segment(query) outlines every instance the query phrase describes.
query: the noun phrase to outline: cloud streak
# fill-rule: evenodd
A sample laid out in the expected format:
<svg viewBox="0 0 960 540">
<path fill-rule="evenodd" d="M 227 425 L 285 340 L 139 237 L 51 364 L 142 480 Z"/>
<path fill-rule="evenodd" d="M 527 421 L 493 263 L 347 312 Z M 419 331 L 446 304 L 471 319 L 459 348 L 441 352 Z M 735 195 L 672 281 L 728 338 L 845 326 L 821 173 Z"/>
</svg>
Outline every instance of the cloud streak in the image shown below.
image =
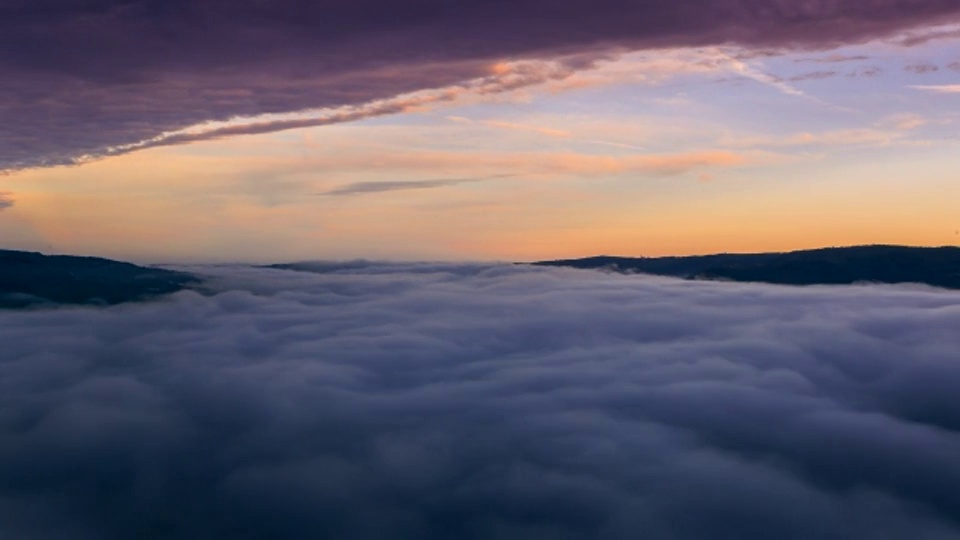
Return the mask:
<svg viewBox="0 0 960 540">
<path fill-rule="evenodd" d="M 320 195 L 339 196 L 369 194 L 408 190 L 431 189 L 453 186 L 469 183 L 475 183 L 516 176 L 506 174 L 482 177 L 474 177 L 405 181 L 394 181 L 360 182 L 344 185 L 322 193 Z"/>
<path fill-rule="evenodd" d="M 10 208 L 14 206 L 16 201 L 11 193 L 7 192 L 0 192 L 0 211 Z"/>
<path fill-rule="evenodd" d="M 894 41 L 899 45 L 909 47 L 922 45 L 932 41 L 945 40 L 952 40 L 960 38 L 960 29 L 955 25 L 945 25 L 943 26 L 909 32 L 905 33 L 907 34 Z"/>
<path fill-rule="evenodd" d="M 939 71 L 939 67 L 933 64 L 925 63 L 916 64 L 905 66 L 904 70 L 911 73 L 922 75 L 932 73 Z"/>
<path fill-rule="evenodd" d="M 523 62 L 502 63 L 494 66 L 491 74 L 448 87 L 404 94 L 388 99 L 330 110 L 311 111 L 289 114 L 279 114 L 248 118 L 238 118 L 225 122 L 208 123 L 176 131 L 164 133 L 142 141 L 107 148 L 99 153 L 80 156 L 79 162 L 88 161 L 150 148 L 177 145 L 219 139 L 232 136 L 251 135 L 303 128 L 352 122 L 415 110 L 443 103 L 452 102 L 467 96 L 489 96 L 555 80 L 561 80 L 573 74 L 573 65 L 584 69 L 593 61 L 579 56 L 574 58 L 555 61 Z"/>
<path fill-rule="evenodd" d="M 636 2 L 563 0 L 546 7 L 537 0 L 502 2 L 414 0 L 401 5 L 383 0 L 317 2 L 239 0 L 226 5 L 216 0 L 93 0 L 81 3 L 56 0 L 5 2 L 0 8 L 0 139 L 0 170 L 71 163 L 109 154 L 108 149 L 145 148 L 136 144 L 165 137 L 166 144 L 199 140 L 190 130 L 205 123 L 305 111 L 339 111 L 346 108 L 342 122 L 398 96 L 458 85 L 488 76 L 504 61 L 547 60 L 579 54 L 611 54 L 640 49 L 731 44 L 749 48 L 826 48 L 958 19 L 960 8 L 953 0 L 832 0 L 801 4 L 776 0 L 696 0 L 681 6 L 650 0 Z M 324 123 L 321 119 L 256 123 L 247 130 L 229 126 L 209 136 L 223 136 Z M 592 65 L 588 61 L 565 66 L 575 71 Z M 406 110 L 387 106 L 378 113 L 389 114 Z M 531 82 L 516 74 L 516 88 Z"/>
<path fill-rule="evenodd" d="M 955 84 L 951 85 L 913 85 L 909 88 L 930 92 L 946 94 L 951 94 L 960 93 L 960 84 Z"/>
<path fill-rule="evenodd" d="M 871 56 L 860 55 L 830 54 L 825 56 L 818 57 L 804 58 L 796 60 L 797 63 L 826 63 L 830 64 L 837 63 L 854 62 L 865 61 L 871 59 Z"/>
<path fill-rule="evenodd" d="M 960 439 L 957 401 L 960 300 L 955 293 L 910 287 L 782 287 L 708 283 L 507 265 L 382 264 L 359 261 L 296 265 L 304 272 L 236 267 L 196 269 L 210 276 L 208 296 L 186 291 L 159 302 L 111 307 L 0 313 L 0 389 L 4 404 L 0 422 L 0 534 L 18 538 L 248 537 L 279 538 L 634 538 L 642 534 L 661 539 L 960 538 Z"/>
<path fill-rule="evenodd" d="M 642 153 L 624 154 L 596 154 L 576 152 L 473 152 L 437 150 L 413 153 L 402 151 L 383 151 L 373 162 L 366 153 L 345 151 L 340 153 L 309 158 L 281 169 L 271 169 L 275 173 L 292 174 L 300 172 L 315 173 L 318 169 L 330 172 L 377 171 L 386 176 L 395 175 L 400 171 L 411 175 L 422 176 L 442 173 L 451 179 L 460 178 L 465 164 L 482 173 L 476 176 L 490 177 L 511 176 L 541 176 L 564 175 L 590 177 L 599 177 L 622 174 L 669 176 L 706 168 L 729 168 L 766 162 L 779 157 L 765 152 L 755 152 L 709 149 L 675 154 Z"/>
<path fill-rule="evenodd" d="M 789 77 L 789 82 L 799 82 L 815 80 L 821 80 L 835 77 L 839 73 L 836 71 L 813 71 Z"/>
</svg>

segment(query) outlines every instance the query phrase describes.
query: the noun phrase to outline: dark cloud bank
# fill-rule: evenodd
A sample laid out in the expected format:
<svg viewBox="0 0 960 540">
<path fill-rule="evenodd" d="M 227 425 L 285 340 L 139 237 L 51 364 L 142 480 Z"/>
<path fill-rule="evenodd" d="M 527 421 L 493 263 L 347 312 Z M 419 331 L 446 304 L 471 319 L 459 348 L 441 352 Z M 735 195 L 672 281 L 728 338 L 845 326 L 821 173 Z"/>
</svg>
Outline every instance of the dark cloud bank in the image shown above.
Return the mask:
<svg viewBox="0 0 960 540">
<path fill-rule="evenodd" d="M 381 265 L 356 263 L 316 265 L 313 273 L 279 269 L 207 268 L 215 295 L 185 291 L 152 303 L 0 313 L 0 537 L 29 539 L 185 538 L 517 539 L 521 538 L 676 539 L 958 539 L 960 528 L 960 294 L 922 287 L 786 287 L 701 282 L 514 266 Z"/>
<path fill-rule="evenodd" d="M 204 121 L 312 108 L 357 105 L 411 91 L 445 86 L 490 74 L 490 62 L 504 59 L 598 53 L 612 49 L 728 44 L 756 47 L 822 48 L 958 20 L 960 5 L 954 0 L 689 0 L 677 3 L 658 0 L 413 0 L 400 2 L 392 0 L 0 0 L 0 170 L 74 162 L 77 157 L 103 155 L 107 148 L 133 143 Z M 371 113 L 346 110 L 331 117 L 345 122 Z M 260 126 L 251 130 L 291 128 L 301 123 L 286 121 L 271 127 Z M 590 65 L 589 57 L 570 60 L 572 69 Z M 372 108 L 374 114 L 398 112 L 390 106 Z M 910 34 L 918 44 L 929 32 L 920 31 Z M 193 139 L 173 137 L 166 145 Z M 217 136 L 243 133 L 234 128 Z"/>
</svg>

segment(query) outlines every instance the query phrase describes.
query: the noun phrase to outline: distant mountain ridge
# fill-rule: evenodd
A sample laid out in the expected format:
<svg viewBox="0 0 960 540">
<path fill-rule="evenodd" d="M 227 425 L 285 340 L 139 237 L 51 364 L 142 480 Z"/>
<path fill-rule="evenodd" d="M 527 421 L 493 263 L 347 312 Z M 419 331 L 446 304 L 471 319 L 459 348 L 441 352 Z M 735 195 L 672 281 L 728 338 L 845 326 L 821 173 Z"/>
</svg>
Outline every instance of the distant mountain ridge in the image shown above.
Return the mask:
<svg viewBox="0 0 960 540">
<path fill-rule="evenodd" d="M 893 283 L 921 283 L 944 288 L 960 289 L 960 247 L 915 247 L 887 245 L 826 248 L 779 253 L 723 254 L 696 256 L 641 258 L 601 256 L 578 259 L 536 262 L 535 265 L 595 269 L 606 269 L 626 273 L 643 273 L 692 279 L 726 280 L 744 282 L 759 282 L 788 285 L 847 284 L 862 282 Z"/>
<path fill-rule="evenodd" d="M 47 304 L 76 304 L 107 305 L 145 299 L 178 291 L 199 280 L 192 275 L 158 268 L 146 267 L 102 258 L 59 255 L 44 255 L 40 253 L 5 250 L 0 250 L 0 308 L 16 308 Z"/>
<path fill-rule="evenodd" d="M 920 283 L 943 288 L 960 289 L 960 247 L 927 248 L 885 245 L 828 248 L 780 253 L 731 254 L 647 258 L 603 256 L 538 262 L 534 265 L 609 270 L 625 273 L 643 273 L 684 278 L 768 283 L 789 285 L 850 284 L 861 282 L 894 283 Z M 146 299 L 178 291 L 199 283 L 200 279 L 190 274 L 101 258 L 44 254 L 0 249 L 0 308 L 18 308 L 39 305 L 73 304 L 106 305 Z M 272 267 L 293 269 L 298 265 L 275 265 Z"/>
</svg>

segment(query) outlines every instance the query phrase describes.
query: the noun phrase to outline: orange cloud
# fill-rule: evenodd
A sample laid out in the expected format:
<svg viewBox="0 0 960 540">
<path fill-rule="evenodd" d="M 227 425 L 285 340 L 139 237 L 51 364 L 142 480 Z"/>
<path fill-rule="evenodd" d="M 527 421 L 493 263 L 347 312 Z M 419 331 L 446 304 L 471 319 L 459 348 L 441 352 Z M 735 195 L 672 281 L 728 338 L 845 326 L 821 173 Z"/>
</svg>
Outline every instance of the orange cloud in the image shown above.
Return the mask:
<svg viewBox="0 0 960 540">
<path fill-rule="evenodd" d="M 949 94 L 960 93 L 960 84 L 952 84 L 950 85 L 914 85 L 910 87 L 919 90 Z"/>
</svg>

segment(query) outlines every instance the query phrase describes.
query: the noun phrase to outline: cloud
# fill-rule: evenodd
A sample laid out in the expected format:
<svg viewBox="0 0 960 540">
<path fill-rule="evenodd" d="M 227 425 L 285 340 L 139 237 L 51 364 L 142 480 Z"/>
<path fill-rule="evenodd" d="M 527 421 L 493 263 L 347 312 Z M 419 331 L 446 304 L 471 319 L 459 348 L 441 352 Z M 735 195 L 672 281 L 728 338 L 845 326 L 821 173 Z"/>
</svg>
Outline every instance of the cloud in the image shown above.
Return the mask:
<svg viewBox="0 0 960 540">
<path fill-rule="evenodd" d="M 775 75 L 763 72 L 745 62 L 731 56 L 727 58 L 732 71 L 742 76 L 756 81 L 776 89 L 785 94 L 793 96 L 807 98 L 809 96 L 801 90 L 792 86 L 786 82 L 780 77 Z"/>
<path fill-rule="evenodd" d="M 351 122 L 410 111 L 441 103 L 454 101 L 466 95 L 482 96 L 499 94 L 528 86 L 569 77 L 573 72 L 572 64 L 583 68 L 589 65 L 581 55 L 569 60 L 501 63 L 493 67 L 491 74 L 451 86 L 399 95 L 389 99 L 379 100 L 356 106 L 348 106 L 335 109 L 284 114 L 275 114 L 249 118 L 235 118 L 225 122 L 212 122 L 175 131 L 162 133 L 149 139 L 107 148 L 99 153 L 82 156 L 76 160 L 81 162 L 124 154 L 143 149 L 219 139 L 231 136 L 260 134 L 300 128 L 313 127 Z"/>
<path fill-rule="evenodd" d="M 876 125 L 883 127 L 891 127 L 901 131 L 911 131 L 930 123 L 929 119 L 923 116 L 915 114 L 905 113 L 890 116 L 880 120 Z"/>
<path fill-rule="evenodd" d="M 574 132 L 566 129 L 498 120 L 477 120 L 460 116 L 448 116 L 447 119 L 453 122 L 469 125 L 477 125 L 504 130 L 537 133 L 546 137 L 567 139 L 578 142 L 594 145 L 605 146 L 636 151 L 646 149 L 639 145 L 609 140 L 576 136 Z"/>
<path fill-rule="evenodd" d="M 16 202 L 11 193 L 7 192 L 0 192 L 0 211 L 10 208 L 14 206 Z"/>
<path fill-rule="evenodd" d="M 669 155 L 646 155 L 612 156 L 568 153 L 542 154 L 545 161 L 536 167 L 545 172 L 588 175 L 593 176 L 605 174 L 636 173 L 663 175 L 679 174 L 694 169 L 705 167 L 731 167 L 746 164 L 749 160 L 747 156 L 733 152 L 723 151 L 703 151 Z"/>
<path fill-rule="evenodd" d="M 210 295 L 182 292 L 162 301 L 105 308 L 0 312 L 0 388 L 4 402 L 0 425 L 0 533 L 15 538 L 500 538 L 757 538 L 960 538 L 960 444 L 957 400 L 960 299 L 956 293 L 916 287 L 783 287 L 697 282 L 507 265 L 381 264 L 358 261 L 347 264 L 299 265 L 308 272 L 233 267 L 208 268 Z"/>
<path fill-rule="evenodd" d="M 790 77 L 788 81 L 795 82 L 799 82 L 813 80 L 819 80 L 831 78 L 837 75 L 837 71 L 814 71 Z"/>
<path fill-rule="evenodd" d="M 947 66 L 949 69 L 960 72 L 960 61 L 956 61 L 958 62 L 953 62 Z"/>
<path fill-rule="evenodd" d="M 960 93 L 960 84 L 956 84 L 954 85 L 914 85 L 909 88 L 938 93 L 946 93 L 951 94 L 956 93 Z"/>
<path fill-rule="evenodd" d="M 769 148 L 788 147 L 821 146 L 834 147 L 857 146 L 886 146 L 903 140 L 906 135 L 902 132 L 922 125 L 922 119 L 912 116 L 905 116 L 896 118 L 889 118 L 879 124 L 882 129 L 872 128 L 863 128 L 834 130 L 814 133 L 810 132 L 803 132 L 777 136 L 769 136 L 727 137 L 720 141 L 723 145 L 738 148 L 771 147 Z"/>
<path fill-rule="evenodd" d="M 276 174 L 289 174 L 322 170 L 330 172 L 353 171 L 382 171 L 386 174 L 396 175 L 398 171 L 411 172 L 421 175 L 441 171 L 455 179 L 466 164 L 473 170 L 482 171 L 484 177 L 551 175 L 576 175 L 591 177 L 618 174 L 671 175 L 703 168 L 720 167 L 733 167 L 764 162 L 774 156 L 761 152 L 736 152 L 725 150 L 708 150 L 669 154 L 647 153 L 625 154 L 595 154 L 572 152 L 501 152 L 428 151 L 414 153 L 388 150 L 379 155 L 372 161 L 367 153 L 347 151 L 334 155 L 312 157 L 280 169 L 270 168 Z"/>
<path fill-rule="evenodd" d="M 218 0 L 92 0 L 80 3 L 63 0 L 13 1 L 0 5 L 0 119 L 0 170 L 71 163 L 208 122 L 229 122 L 232 118 L 359 107 L 426 90 L 449 87 L 487 76 L 503 61 L 545 60 L 579 54 L 614 54 L 631 50 L 731 44 L 753 49 L 784 48 L 821 49 L 957 20 L 960 8 L 953 0 L 833 0 L 800 3 L 775 0 L 697 0 L 676 5 L 653 0 L 636 1 L 625 7 L 619 0 L 551 2 L 548 17 L 540 0 L 502 2 L 415 0 L 399 4 L 382 0 L 311 2 L 303 0 L 239 0 L 226 4 Z M 263 124 L 258 127 L 283 129 L 293 123 Z M 588 63 L 568 66 L 574 70 L 590 67 Z M 521 75 L 516 75 L 516 85 L 528 84 Z M 249 132 L 226 130 L 222 136 Z"/>
<path fill-rule="evenodd" d="M 927 63 L 921 64 L 909 65 L 904 68 L 905 71 L 910 72 L 916 74 L 926 74 L 935 72 L 939 71 L 939 67 L 935 65 Z"/>
<path fill-rule="evenodd" d="M 321 195 L 339 196 L 365 194 L 404 190 L 431 189 L 459 185 L 467 183 L 474 183 L 515 176 L 516 175 L 497 175 L 485 177 L 472 177 L 440 179 L 409 181 L 393 181 L 361 182 L 344 185 L 322 193 Z"/>
<path fill-rule="evenodd" d="M 803 58 L 794 60 L 799 63 L 805 62 L 820 63 L 837 63 L 868 60 L 872 57 L 863 55 L 848 55 L 837 53 L 819 57 Z"/>
<path fill-rule="evenodd" d="M 847 74 L 847 77 L 852 78 L 873 78 L 882 74 L 884 70 L 878 66 L 871 66 L 858 70 L 852 71 Z"/>
<path fill-rule="evenodd" d="M 791 82 L 825 78 L 831 76 L 828 72 L 817 72 L 796 77 L 788 80 L 776 75 L 765 72 L 739 59 L 732 57 L 727 57 L 729 64 L 732 71 L 740 75 L 771 87 L 787 95 L 803 98 L 817 103 L 826 107 L 849 112 L 847 109 L 826 101 L 815 96 L 810 95 L 789 83 Z"/>
<path fill-rule="evenodd" d="M 572 135 L 569 131 L 539 126 L 535 126 L 510 122 L 494 120 L 481 121 L 482 124 L 493 127 L 512 130 L 531 131 L 544 135 L 552 137 L 569 137 Z"/>
<path fill-rule="evenodd" d="M 953 25 L 946 25 L 944 26 L 919 30 L 909 32 L 894 41 L 901 46 L 911 47 L 922 45 L 932 41 L 945 40 L 951 40 L 960 38 L 960 29 Z"/>
</svg>

